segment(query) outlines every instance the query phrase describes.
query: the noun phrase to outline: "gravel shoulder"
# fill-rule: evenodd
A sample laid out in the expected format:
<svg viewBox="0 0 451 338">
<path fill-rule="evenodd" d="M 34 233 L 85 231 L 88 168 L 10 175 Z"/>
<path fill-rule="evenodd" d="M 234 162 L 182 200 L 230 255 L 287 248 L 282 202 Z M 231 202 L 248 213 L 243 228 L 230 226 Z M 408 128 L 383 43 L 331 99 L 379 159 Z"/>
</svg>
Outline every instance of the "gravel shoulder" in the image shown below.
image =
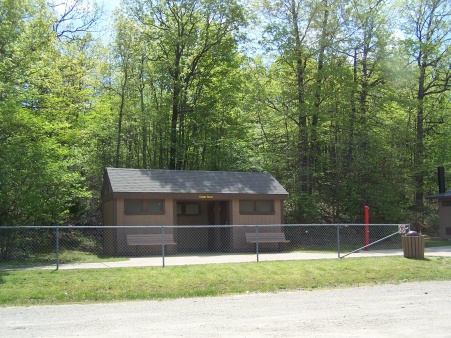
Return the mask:
<svg viewBox="0 0 451 338">
<path fill-rule="evenodd" d="M 0 337 L 142 337 L 146 336 L 163 337 L 341 337 L 433 337 L 451 337 L 451 281 L 443 281 L 355 287 L 340 289 L 270 293 L 254 293 L 222 297 L 181 299 L 165 301 L 147 301 L 114 303 L 61 305 L 53 306 L 10 307 L 0 308 Z"/>
</svg>

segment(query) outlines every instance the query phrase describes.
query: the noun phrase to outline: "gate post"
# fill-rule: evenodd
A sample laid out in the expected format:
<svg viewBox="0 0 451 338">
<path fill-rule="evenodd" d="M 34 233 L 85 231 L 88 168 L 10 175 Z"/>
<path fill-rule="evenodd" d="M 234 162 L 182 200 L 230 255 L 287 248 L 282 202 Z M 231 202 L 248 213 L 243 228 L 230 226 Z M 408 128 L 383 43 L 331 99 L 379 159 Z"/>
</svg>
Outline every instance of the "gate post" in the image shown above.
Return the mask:
<svg viewBox="0 0 451 338">
<path fill-rule="evenodd" d="M 365 223 L 364 230 L 364 241 L 365 249 L 363 250 L 368 251 L 369 249 L 369 247 L 368 246 L 370 242 L 370 238 L 369 233 L 370 232 L 369 227 L 369 208 L 370 207 L 366 206 L 364 208 L 364 225 Z"/>
</svg>

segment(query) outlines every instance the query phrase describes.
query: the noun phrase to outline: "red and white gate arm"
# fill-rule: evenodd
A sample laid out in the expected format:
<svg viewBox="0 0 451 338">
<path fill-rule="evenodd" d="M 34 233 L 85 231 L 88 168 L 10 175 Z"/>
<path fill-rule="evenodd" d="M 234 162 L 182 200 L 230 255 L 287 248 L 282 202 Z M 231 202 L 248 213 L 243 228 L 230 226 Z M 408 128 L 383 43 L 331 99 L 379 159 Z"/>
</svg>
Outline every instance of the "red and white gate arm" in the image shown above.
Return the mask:
<svg viewBox="0 0 451 338">
<path fill-rule="evenodd" d="M 410 227 L 408 226 L 410 225 L 402 224 L 400 225 L 398 225 L 398 231 L 400 234 L 404 234 L 408 232 Z"/>
</svg>

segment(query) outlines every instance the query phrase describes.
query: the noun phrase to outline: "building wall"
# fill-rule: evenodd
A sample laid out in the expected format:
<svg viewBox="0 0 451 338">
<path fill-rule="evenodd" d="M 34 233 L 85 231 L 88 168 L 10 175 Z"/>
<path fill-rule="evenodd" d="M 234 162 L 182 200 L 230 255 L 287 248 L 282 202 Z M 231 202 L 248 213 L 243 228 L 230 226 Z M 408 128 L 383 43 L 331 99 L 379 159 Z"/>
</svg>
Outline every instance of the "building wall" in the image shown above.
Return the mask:
<svg viewBox="0 0 451 338">
<path fill-rule="evenodd" d="M 114 200 L 110 200 L 103 203 L 103 225 L 107 226 L 114 225 L 115 225 L 115 213 L 114 209 L 115 205 Z"/>
<path fill-rule="evenodd" d="M 161 234 L 162 230 L 160 226 L 165 225 L 173 225 L 174 204 L 172 199 L 165 199 L 165 214 L 127 215 L 125 212 L 125 203 L 123 198 L 121 198 L 116 200 L 116 211 L 117 225 L 130 226 L 134 226 L 134 228 L 121 228 L 117 229 L 116 245 L 118 254 L 147 254 L 152 253 L 157 254 L 161 253 L 161 248 L 157 246 L 141 246 L 131 247 L 127 245 L 127 234 Z M 174 229 L 172 228 L 165 228 L 165 234 L 173 233 Z M 139 229 L 139 226 L 148 226 L 151 225 L 155 225 L 155 229 L 147 228 Z"/>
<path fill-rule="evenodd" d="M 447 204 L 451 204 L 451 199 L 442 199 L 444 200 L 439 200 L 439 213 L 440 233 L 440 237 L 443 239 L 451 239 L 451 206 L 444 206 L 444 201 L 446 205 Z M 447 233 L 447 228 L 448 230 L 448 236 Z"/>
<path fill-rule="evenodd" d="M 115 214 L 116 216 L 115 207 L 115 200 L 110 200 L 103 203 L 103 225 L 108 226 L 116 225 Z M 116 233 L 115 229 L 104 229 L 104 252 L 111 255 L 116 253 Z"/>
<path fill-rule="evenodd" d="M 278 200 L 274 200 L 274 214 L 267 215 L 263 214 L 256 215 L 240 214 L 239 200 L 232 200 L 232 210 L 233 224 L 238 225 L 252 225 L 275 224 L 282 224 L 283 217 L 282 216 L 282 201 Z M 256 231 L 255 227 L 234 227 L 231 236 L 231 251 L 251 251 L 255 249 L 255 245 L 246 242 L 245 235 L 246 232 L 254 232 Z M 282 226 L 275 226 L 273 227 L 269 227 L 261 228 L 263 232 L 278 232 L 282 231 Z M 259 244 L 259 249 L 263 249 L 273 250 L 278 248 L 278 244 L 266 244 L 261 246 Z"/>
<path fill-rule="evenodd" d="M 112 254 L 146 254 L 153 253 L 157 254 L 161 253 L 161 248 L 145 246 L 132 247 L 127 245 L 127 234 L 161 233 L 161 225 L 179 225 L 186 226 L 186 228 L 165 228 L 165 233 L 173 233 L 178 252 L 225 251 L 232 251 L 237 252 L 254 250 L 256 245 L 245 242 L 245 233 L 255 231 L 255 227 L 210 228 L 190 227 L 190 225 L 208 225 L 208 202 L 200 201 L 200 215 L 177 215 L 177 201 L 184 201 L 170 198 L 165 199 L 165 214 L 129 215 L 125 213 L 124 197 L 118 199 L 104 202 L 104 225 L 134 226 L 131 228 L 122 228 L 115 230 L 105 229 L 105 242 L 106 252 Z M 276 226 L 264 228 L 263 232 L 282 232 L 282 227 L 277 225 L 283 223 L 282 200 L 274 200 L 274 213 L 270 214 L 240 215 L 239 199 L 228 201 L 228 223 L 232 225 L 247 225 L 276 224 Z M 277 248 L 278 244 L 266 244 L 259 247 L 263 250 L 266 248 L 271 250 Z M 144 225 L 156 225 L 155 229 L 150 228 L 140 229 Z M 216 215 L 217 220 L 220 215 Z"/>
</svg>

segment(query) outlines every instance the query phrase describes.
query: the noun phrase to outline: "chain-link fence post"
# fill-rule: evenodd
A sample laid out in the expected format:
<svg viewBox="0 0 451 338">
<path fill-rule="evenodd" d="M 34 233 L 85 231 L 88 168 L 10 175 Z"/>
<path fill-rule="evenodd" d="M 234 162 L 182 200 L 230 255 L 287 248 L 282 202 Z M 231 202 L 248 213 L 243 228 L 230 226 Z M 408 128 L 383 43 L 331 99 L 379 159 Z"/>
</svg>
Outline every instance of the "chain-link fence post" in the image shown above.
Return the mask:
<svg viewBox="0 0 451 338">
<path fill-rule="evenodd" d="M 57 224 L 56 228 L 56 232 L 55 230 L 56 236 L 56 270 L 60 269 L 59 268 L 59 228 Z"/>
<path fill-rule="evenodd" d="M 337 224 L 337 246 L 338 258 L 340 258 L 340 226 L 341 225 Z"/>
<path fill-rule="evenodd" d="M 257 262 L 259 262 L 259 230 L 258 230 L 259 228 L 257 224 L 256 229 L 256 254 Z"/>
<path fill-rule="evenodd" d="M 162 238 L 161 236 L 162 240 L 162 266 L 165 267 L 165 247 L 164 240 L 165 242 L 164 236 L 165 238 L 164 233 L 164 226 L 162 226 Z"/>
</svg>

